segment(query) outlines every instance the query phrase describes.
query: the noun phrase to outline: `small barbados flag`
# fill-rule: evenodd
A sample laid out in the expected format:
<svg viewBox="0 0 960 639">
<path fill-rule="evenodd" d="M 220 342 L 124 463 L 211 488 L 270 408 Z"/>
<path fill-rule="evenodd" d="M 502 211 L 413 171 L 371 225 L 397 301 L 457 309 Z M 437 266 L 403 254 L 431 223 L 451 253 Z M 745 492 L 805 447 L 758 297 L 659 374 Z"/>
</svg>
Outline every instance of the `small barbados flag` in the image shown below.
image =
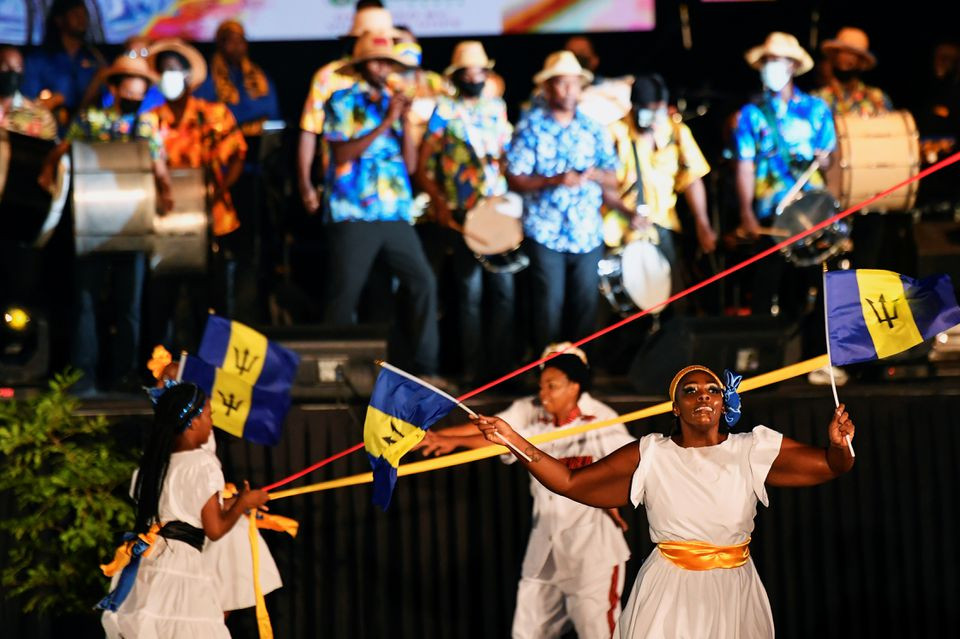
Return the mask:
<svg viewBox="0 0 960 639">
<path fill-rule="evenodd" d="M 838 366 L 888 357 L 906 350 L 960 323 L 960 314 L 951 280 L 948 275 L 940 274 L 917 280 L 894 272 L 882 270 L 861 269 L 826 272 L 825 277 L 825 293 L 831 364 Z"/>
<path fill-rule="evenodd" d="M 400 458 L 420 442 L 428 428 L 448 414 L 458 403 L 454 398 L 419 379 L 386 363 L 381 363 L 381 370 L 375 384 L 368 408 L 364 425 L 364 442 L 373 472 L 373 503 L 386 510 L 390 502 L 396 481 Z"/>
</svg>

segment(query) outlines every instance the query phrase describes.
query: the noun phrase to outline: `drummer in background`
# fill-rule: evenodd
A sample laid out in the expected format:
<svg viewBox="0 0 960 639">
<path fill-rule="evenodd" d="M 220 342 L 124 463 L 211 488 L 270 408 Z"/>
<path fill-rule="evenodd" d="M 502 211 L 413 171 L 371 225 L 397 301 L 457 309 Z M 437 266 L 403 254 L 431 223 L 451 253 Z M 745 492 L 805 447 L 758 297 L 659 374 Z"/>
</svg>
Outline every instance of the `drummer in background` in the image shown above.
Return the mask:
<svg viewBox="0 0 960 639">
<path fill-rule="evenodd" d="M 211 229 L 214 239 L 212 300 L 195 291 L 190 295 L 197 338 L 206 318 L 206 310 L 211 306 L 224 316 L 232 317 L 234 312 L 228 302 L 233 299 L 231 292 L 235 285 L 236 267 L 230 251 L 222 250 L 220 244 L 228 244 L 240 225 L 229 189 L 241 177 L 247 146 L 236 120 L 224 103 L 206 101 L 192 95 L 193 90 L 203 82 L 207 72 L 206 62 L 198 51 L 178 38 L 159 40 L 151 48 L 151 62 L 160 79 L 158 86 L 166 102 L 150 111 L 157 119 L 166 152 L 168 166 L 172 169 L 205 169 L 213 189 L 210 199 Z M 149 329 L 149 343 L 175 344 L 173 318 L 182 279 L 169 276 L 161 280 L 153 279 L 150 286 L 149 304 L 151 320 L 157 323 Z M 189 348 L 188 344 L 180 344 L 179 348 Z"/>
<path fill-rule="evenodd" d="M 324 138 L 331 151 L 327 179 L 330 223 L 327 228 L 329 287 L 327 321 L 340 326 L 353 324 L 361 292 L 378 256 L 382 257 L 387 267 L 399 280 L 411 307 L 400 314 L 405 340 L 391 346 L 410 349 L 408 366 L 414 371 L 430 375 L 436 372 L 438 348 L 436 283 L 411 223 L 412 193 L 409 176 L 415 170 L 417 149 L 410 143 L 403 124 L 412 100 L 401 93 L 392 93 L 387 85 L 389 74 L 405 68 L 406 64 L 395 52 L 393 40 L 387 35 L 369 32 L 359 37 L 350 62 L 341 68 L 340 73 L 357 73 L 357 81 L 352 87 L 335 92 L 325 104 Z"/>
<path fill-rule="evenodd" d="M 320 67 L 313 75 L 309 91 L 301 114 L 297 161 L 298 188 L 305 211 L 309 214 L 315 214 L 320 210 L 321 202 L 314 180 L 314 163 L 318 156 L 324 162 L 326 154 L 317 150 L 318 137 L 323 136 L 324 108 L 327 101 L 334 92 L 353 86 L 356 81 L 354 75 L 337 73 L 339 69 L 348 63 L 357 38 L 367 32 L 385 33 L 395 39 L 399 33 L 394 28 L 391 15 L 378 0 L 360 0 L 357 4 L 352 26 L 349 32 L 340 38 L 344 53 L 338 58 Z M 322 172 L 327 171 L 324 164 Z"/>
<path fill-rule="evenodd" d="M 99 102 L 102 107 L 110 107 L 113 103 L 113 95 L 105 81 L 105 75 L 106 69 L 101 69 L 88 87 L 80 106 L 81 110 L 93 104 Z M 123 44 L 123 55 L 148 57 L 150 53 L 151 38 L 140 34 L 129 37 Z M 157 85 L 151 85 L 140 107 L 140 113 L 144 113 L 162 104 L 164 99 Z"/>
<path fill-rule="evenodd" d="M 40 104 L 53 112 L 59 126 L 64 127 L 77 110 L 88 86 L 100 68 L 106 66 L 105 60 L 98 50 L 86 40 L 90 17 L 84 0 L 54 0 L 48 12 L 42 46 L 26 57 L 24 76 L 21 91 L 26 97 L 39 100 Z"/>
<path fill-rule="evenodd" d="M 502 99 L 483 96 L 488 76 L 494 64 L 479 41 L 464 41 L 457 44 L 445 74 L 456 89 L 455 97 L 440 97 L 427 126 L 427 132 L 420 146 L 415 180 L 429 196 L 439 225 L 461 231 L 466 213 L 483 198 L 502 196 L 508 191 L 503 172 L 503 158 L 513 130 L 507 118 L 506 105 Z M 514 277 L 512 273 L 487 272 L 459 236 L 453 243 L 453 265 L 458 287 L 460 319 L 461 355 L 467 384 L 507 372 L 513 351 L 514 293 Z M 481 303 L 485 298 L 489 321 L 484 327 L 481 322 Z"/>
<path fill-rule="evenodd" d="M 543 89 L 544 102 L 536 101 L 518 123 L 507 154 L 507 180 L 513 190 L 523 194 L 525 249 L 531 260 L 532 308 L 535 347 L 538 353 L 549 343 L 586 336 L 595 326 L 598 298 L 599 277 L 597 267 L 603 251 L 601 207 L 604 189 L 616 188 L 617 159 L 610 136 L 604 128 L 579 110 L 577 104 L 583 86 L 592 80 L 592 74 L 582 68 L 572 52 L 560 51 L 549 55 L 542 70 L 534 76 L 534 83 Z M 569 326 L 563 327 L 564 318 L 569 319 Z"/>
<path fill-rule="evenodd" d="M 20 90 L 24 69 L 24 59 L 16 47 L 8 45 L 0 45 L 0 128 L 33 137 L 49 140 L 55 139 L 57 132 L 56 122 L 50 111 L 36 102 L 25 98 Z"/>
<path fill-rule="evenodd" d="M 759 71 L 764 91 L 739 111 L 734 129 L 733 151 L 736 161 L 736 185 L 740 222 L 737 234 L 756 241 L 764 228 L 772 224 L 776 207 L 816 157 L 821 167 L 803 188 L 822 188 L 825 183 L 821 173 L 836 145 L 834 122 L 828 105 L 821 99 L 802 92 L 794 86 L 793 78 L 813 69 L 813 60 L 792 35 L 773 31 L 764 43 L 749 50 L 744 57 L 748 64 Z M 793 290 L 782 296 L 780 292 L 786 262 L 779 256 L 771 256 L 762 266 L 753 269 L 751 312 L 760 315 L 778 314 L 780 305 L 793 312 L 806 289 Z M 767 236 L 759 239 L 758 245 L 765 248 L 774 242 Z"/>
<path fill-rule="evenodd" d="M 605 79 L 598 74 L 600 59 L 591 40 L 587 36 L 577 35 L 569 38 L 564 45 L 564 49 L 573 53 L 576 57 L 582 68 L 590 72 L 593 76 L 591 83 L 596 84 L 601 82 Z"/>
<path fill-rule="evenodd" d="M 862 74 L 876 67 L 876 59 L 869 49 L 869 40 L 867 34 L 859 28 L 845 27 L 839 30 L 835 38 L 822 42 L 821 49 L 829 61 L 832 77 L 826 85 L 812 94 L 825 100 L 835 114 L 842 115 L 874 116 L 889 112 L 893 107 L 890 98 L 879 88 L 866 85 L 862 79 Z"/>
<path fill-rule="evenodd" d="M 604 200 L 607 206 L 623 215 L 626 223 L 622 237 L 624 244 L 649 234 L 671 264 L 672 292 L 682 290 L 689 282 L 682 254 L 681 223 L 676 210 L 677 196 L 682 193 L 693 216 L 698 245 L 704 254 L 712 253 L 716 247 L 716 235 L 708 218 L 706 192 L 703 179 L 711 169 L 688 127 L 671 116 L 668 110 L 669 93 L 665 82 L 659 74 L 637 75 L 631 90 L 631 112 L 628 120 L 620 122 L 614 137 L 621 165 L 617 172 L 618 188 L 605 191 Z M 606 227 L 613 221 L 609 219 L 604 221 Z"/>
<path fill-rule="evenodd" d="M 96 322 L 96 303 L 110 279 L 113 283 L 117 333 L 114 344 L 112 373 L 114 380 L 111 385 L 115 390 L 140 392 L 138 369 L 141 315 L 141 301 L 146 265 L 145 252 L 96 252 L 77 258 L 75 266 L 77 319 L 71 361 L 85 375 L 73 389 L 79 395 L 96 394 L 96 374 L 99 357 Z M 55 167 L 74 141 L 93 143 L 145 140 L 151 157 L 157 188 L 157 199 L 161 214 L 174 206 L 163 144 L 156 117 L 151 113 L 136 115 L 148 88 L 156 80 L 156 76 L 143 56 L 130 57 L 125 55 L 117 58 L 105 77 L 116 99 L 111 108 L 89 107 L 72 122 L 65 138 L 48 156 L 39 180 L 41 185 L 49 189 L 53 182 Z"/>
</svg>

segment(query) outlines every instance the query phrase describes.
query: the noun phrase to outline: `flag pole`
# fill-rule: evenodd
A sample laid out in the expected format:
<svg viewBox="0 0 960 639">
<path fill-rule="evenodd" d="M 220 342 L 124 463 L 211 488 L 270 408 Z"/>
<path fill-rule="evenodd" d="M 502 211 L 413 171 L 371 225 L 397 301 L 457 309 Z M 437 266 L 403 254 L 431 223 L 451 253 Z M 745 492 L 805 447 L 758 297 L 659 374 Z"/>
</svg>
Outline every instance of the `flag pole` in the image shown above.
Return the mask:
<svg viewBox="0 0 960 639">
<path fill-rule="evenodd" d="M 473 418 L 480 417 L 477 413 L 455 398 L 427 382 L 382 360 L 376 360 L 376 363 L 383 368 L 417 383 L 427 388 L 452 402 Z M 498 432 L 495 431 L 495 434 L 505 446 L 527 462 L 532 462 L 531 458 L 521 451 Z"/>
<path fill-rule="evenodd" d="M 827 295 L 827 287 L 826 276 L 828 267 L 825 260 L 822 265 L 822 282 L 824 313 L 826 345 L 826 349 L 828 361 L 827 367 L 829 374 L 833 396 L 835 403 L 835 407 L 839 408 L 839 401 L 833 365 L 831 356 L 830 343 Z M 856 457 L 849 435 L 843 435 L 851 456 Z"/>
</svg>

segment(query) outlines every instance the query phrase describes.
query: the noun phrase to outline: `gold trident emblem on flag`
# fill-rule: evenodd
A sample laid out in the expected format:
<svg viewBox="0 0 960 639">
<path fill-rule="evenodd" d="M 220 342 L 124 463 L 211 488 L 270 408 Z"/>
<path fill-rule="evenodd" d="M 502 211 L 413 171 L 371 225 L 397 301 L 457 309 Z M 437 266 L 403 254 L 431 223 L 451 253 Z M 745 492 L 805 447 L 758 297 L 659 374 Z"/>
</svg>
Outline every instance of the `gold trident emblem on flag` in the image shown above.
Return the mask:
<svg viewBox="0 0 960 639">
<path fill-rule="evenodd" d="M 899 298 L 889 301 L 885 299 L 882 293 L 876 302 L 868 298 L 865 298 L 876 316 L 878 323 L 882 324 L 886 323 L 888 329 L 893 329 L 895 320 L 899 318 L 896 304 Z M 888 309 L 887 304 L 891 307 Z"/>
<path fill-rule="evenodd" d="M 242 354 L 238 347 L 233 347 L 235 359 L 235 363 L 238 374 L 242 376 L 251 371 L 259 358 L 259 356 L 253 355 L 252 357 L 249 348 L 243 349 Z"/>
</svg>

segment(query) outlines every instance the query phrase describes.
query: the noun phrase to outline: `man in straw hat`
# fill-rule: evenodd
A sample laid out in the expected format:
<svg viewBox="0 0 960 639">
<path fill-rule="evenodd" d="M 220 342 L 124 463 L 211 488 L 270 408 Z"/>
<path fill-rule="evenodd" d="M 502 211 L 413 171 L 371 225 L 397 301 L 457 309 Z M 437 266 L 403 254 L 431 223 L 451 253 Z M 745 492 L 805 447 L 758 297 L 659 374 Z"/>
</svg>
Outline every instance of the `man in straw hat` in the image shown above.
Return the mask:
<svg viewBox="0 0 960 639">
<path fill-rule="evenodd" d="M 467 212 L 483 198 L 502 196 L 508 191 L 503 172 L 504 152 L 513 132 L 503 99 L 484 96 L 488 75 L 494 64 L 479 41 L 462 41 L 455 46 L 450 66 L 444 72 L 457 91 L 454 97 L 440 97 L 426 128 L 426 133 L 420 146 L 415 182 L 429 195 L 439 225 L 459 230 Z M 460 238 L 453 238 L 453 266 L 458 287 L 462 362 L 464 375 L 468 383 L 507 372 L 513 350 L 514 294 L 514 277 L 512 273 L 488 273 Z M 489 322 L 481 323 L 481 302 L 488 299 Z M 497 344 L 496 348 L 482 348 L 484 344 Z"/>
<path fill-rule="evenodd" d="M 330 149 L 329 168 L 327 172 L 329 223 L 328 230 L 329 288 L 327 321 L 339 325 L 352 324 L 363 287 L 378 256 L 398 279 L 411 306 L 403 316 L 409 318 L 403 346 L 413 352 L 409 367 L 420 373 L 433 374 L 437 365 L 438 337 L 436 319 L 436 283 L 411 222 L 412 192 L 409 175 L 415 167 L 416 153 L 403 126 L 405 115 L 412 102 L 403 93 L 392 93 L 387 85 L 389 75 L 407 67 L 396 53 L 390 35 L 367 32 L 358 38 L 351 60 L 340 68 L 340 73 L 356 73 L 359 80 L 352 86 L 334 93 L 325 105 L 324 138 Z"/>
<path fill-rule="evenodd" d="M 511 636 L 515 639 L 558 638 L 572 625 L 580 639 L 610 639 L 620 614 L 625 565 L 631 554 L 622 534 L 628 528 L 617 509 L 597 509 L 554 495 L 533 478 L 530 485 L 534 501 L 532 526 L 519 582 Z M 585 353 L 568 342 L 548 345 L 542 356 L 563 352 L 539 367 L 539 394 L 518 399 L 498 415 L 526 437 L 617 417 L 616 411 L 590 395 L 591 371 Z M 585 466 L 635 441 L 621 423 L 545 444 L 550 454 L 572 468 Z M 445 454 L 459 447 L 480 448 L 490 445 L 472 423 L 429 431 L 420 447 L 424 456 Z M 513 463 L 516 459 L 509 453 L 500 458 L 505 463 Z"/>
<path fill-rule="evenodd" d="M 519 122 L 507 155 L 507 179 L 513 189 L 524 195 L 524 218 L 525 248 L 531 260 L 534 331 L 537 351 L 564 336 L 575 339 L 585 336 L 594 328 L 599 280 L 597 265 L 603 250 L 601 207 L 603 189 L 616 188 L 617 159 L 609 134 L 602 125 L 583 114 L 576 106 L 583 87 L 591 81 L 593 74 L 583 69 L 571 51 L 559 51 L 549 55 L 542 70 L 534 76 L 534 81 L 542 90 L 544 99 L 535 101 Z M 562 321 L 565 316 L 571 321 L 565 328 Z"/>
<path fill-rule="evenodd" d="M 138 363 L 140 337 L 141 299 L 146 267 L 146 257 L 143 251 L 95 253 L 77 257 L 74 272 L 76 283 L 78 317 L 73 337 L 72 364 L 84 373 L 84 377 L 73 389 L 80 394 L 96 393 L 95 378 L 99 358 L 96 323 L 96 301 L 112 279 L 114 294 L 117 332 L 113 355 L 114 387 L 118 390 L 139 390 Z M 155 114 L 137 114 L 149 86 L 157 81 L 157 77 L 143 56 L 126 54 L 117 58 L 106 74 L 106 81 L 114 97 L 113 106 L 104 108 L 97 106 L 87 107 L 71 124 L 64 139 L 47 157 L 39 181 L 46 189 L 52 185 L 55 167 L 74 141 L 93 142 L 124 142 L 134 140 L 145 140 L 152 159 L 160 213 L 168 211 L 174 206 L 163 144 Z"/>
<path fill-rule="evenodd" d="M 808 95 L 794 86 L 793 78 L 813 69 L 813 61 L 793 35 L 773 31 L 764 43 L 749 50 L 745 56 L 747 63 L 759 71 L 764 90 L 762 94 L 743 107 L 736 118 L 733 137 L 736 166 L 736 184 L 740 216 L 739 235 L 756 240 L 761 234 L 762 228 L 772 224 L 776 207 L 814 159 L 819 159 L 822 171 L 836 145 L 834 122 L 828 105 L 821 99 Z M 785 263 L 782 257 L 776 255 L 765 261 L 763 267 L 754 269 L 752 310 L 755 314 L 770 315 L 779 296 Z M 801 296 L 795 290 L 781 297 L 781 303 L 789 312 Z M 816 171 L 803 189 L 823 188 L 824 182 L 821 171 Z M 768 235 L 758 240 L 762 246 L 773 242 Z"/>
<path fill-rule="evenodd" d="M 306 213 L 313 214 L 320 210 L 321 202 L 317 189 L 314 184 L 314 163 L 317 156 L 325 157 L 324 153 L 317 154 L 317 138 L 323 134 L 324 108 L 326 102 L 334 92 L 352 86 L 356 81 L 354 75 L 337 72 L 348 62 L 359 35 L 369 32 L 385 34 L 395 40 L 400 33 L 394 28 L 391 14 L 376 0 L 360 0 L 357 4 L 351 29 L 339 39 L 344 49 L 341 57 L 322 66 L 314 73 L 303 108 L 300 123 L 300 135 L 298 143 L 297 168 L 298 189 Z"/>
<path fill-rule="evenodd" d="M 832 77 L 827 85 L 813 93 L 826 101 L 835 114 L 843 115 L 876 116 L 892 110 L 892 102 L 880 88 L 868 86 L 862 81 L 862 74 L 876 67 L 876 59 L 869 49 L 869 40 L 867 34 L 859 28 L 845 27 L 839 30 L 835 38 L 822 43 L 821 50 L 828 59 Z"/>
<path fill-rule="evenodd" d="M 151 111 L 157 119 L 165 147 L 169 167 L 173 169 L 205 169 L 212 188 L 210 207 L 215 248 L 213 252 L 215 284 L 212 288 L 212 299 L 199 293 L 190 296 L 197 332 L 201 329 L 208 308 L 213 307 L 228 316 L 234 316 L 232 279 L 226 274 L 235 268 L 236 256 L 232 246 L 232 240 L 240 225 L 229 189 L 242 175 L 247 144 L 236 120 L 225 104 L 218 102 L 209 102 L 193 95 L 193 91 L 202 84 L 207 74 L 207 66 L 199 51 L 176 37 L 157 41 L 150 48 L 152 66 L 159 76 L 159 88 L 165 102 Z M 149 297 L 150 343 L 172 344 L 174 340 L 173 314 L 181 287 L 182 277 L 152 278 Z"/>
</svg>

